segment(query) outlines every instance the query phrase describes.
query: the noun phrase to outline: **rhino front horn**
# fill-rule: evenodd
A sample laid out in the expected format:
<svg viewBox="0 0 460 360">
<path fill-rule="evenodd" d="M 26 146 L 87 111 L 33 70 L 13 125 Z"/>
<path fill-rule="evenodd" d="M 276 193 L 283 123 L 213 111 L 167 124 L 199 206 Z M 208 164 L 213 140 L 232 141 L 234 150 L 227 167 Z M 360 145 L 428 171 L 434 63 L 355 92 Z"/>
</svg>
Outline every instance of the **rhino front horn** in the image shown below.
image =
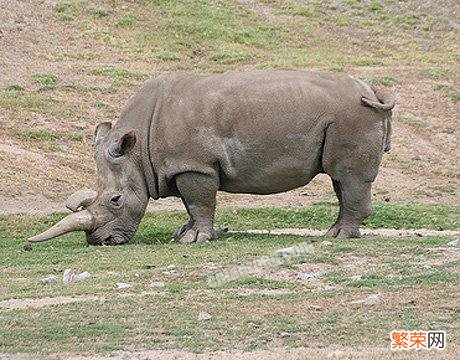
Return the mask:
<svg viewBox="0 0 460 360">
<path fill-rule="evenodd" d="M 86 210 L 82 210 L 82 211 L 75 213 L 69 215 L 53 226 L 49 229 L 38 235 L 32 237 L 28 239 L 31 242 L 39 242 L 47 240 L 64 234 L 69 232 L 76 231 L 90 231 L 93 226 L 93 216 L 90 212 Z"/>
</svg>

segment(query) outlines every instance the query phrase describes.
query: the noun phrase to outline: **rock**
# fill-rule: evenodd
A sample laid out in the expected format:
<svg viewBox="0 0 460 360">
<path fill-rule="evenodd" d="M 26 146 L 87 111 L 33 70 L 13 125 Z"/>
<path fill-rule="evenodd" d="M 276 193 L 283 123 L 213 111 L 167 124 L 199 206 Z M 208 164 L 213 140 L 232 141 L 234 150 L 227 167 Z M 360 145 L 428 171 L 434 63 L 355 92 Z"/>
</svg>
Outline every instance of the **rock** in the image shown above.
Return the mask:
<svg viewBox="0 0 460 360">
<path fill-rule="evenodd" d="M 333 243 L 330 241 L 329 241 L 325 240 L 327 241 L 322 241 L 321 245 L 326 246 L 331 246 Z"/>
<path fill-rule="evenodd" d="M 161 288 L 165 287 L 165 283 L 161 281 L 155 281 L 151 282 L 150 286 L 152 287 Z"/>
<path fill-rule="evenodd" d="M 78 282 L 83 281 L 90 277 L 92 275 L 88 272 L 84 272 L 82 273 L 81 273 L 77 275 L 75 275 L 73 280 L 74 282 Z"/>
<path fill-rule="evenodd" d="M 116 283 L 117 289 L 126 289 L 131 288 L 131 285 L 127 283 L 122 282 L 118 282 Z"/>
<path fill-rule="evenodd" d="M 379 294 L 372 294 L 367 297 L 367 298 L 362 301 L 363 304 L 368 305 L 375 305 L 381 302 Z"/>
<path fill-rule="evenodd" d="M 450 246 L 455 247 L 459 245 L 459 240 L 457 239 L 458 240 L 451 241 L 447 243 L 447 246 Z"/>
<path fill-rule="evenodd" d="M 199 313 L 198 318 L 199 321 L 206 321 L 211 319 L 212 317 L 212 315 L 206 312 L 203 311 Z"/>
<path fill-rule="evenodd" d="M 176 270 L 176 266 L 174 265 L 170 265 L 166 267 L 166 270 L 169 271 Z"/>
<path fill-rule="evenodd" d="M 31 251 L 32 249 L 32 245 L 30 243 L 26 243 L 25 245 L 24 243 L 23 250 L 26 251 Z"/>
<path fill-rule="evenodd" d="M 57 5 L 58 1 L 59 0 L 45 0 L 42 2 L 46 5 L 53 7 Z"/>
<path fill-rule="evenodd" d="M 329 291 L 336 290 L 338 287 L 335 285 L 331 285 L 329 284 L 325 286 L 324 289 L 324 290 Z"/>
<path fill-rule="evenodd" d="M 76 282 L 84 281 L 92 275 L 88 272 L 83 272 L 79 274 L 75 274 L 73 270 L 69 268 L 70 269 L 65 269 L 63 275 L 63 284 L 66 285 Z"/>
<path fill-rule="evenodd" d="M 350 279 L 353 281 L 358 281 L 362 279 L 362 275 L 353 275 L 355 276 L 351 276 Z"/>
<path fill-rule="evenodd" d="M 45 285 L 48 285 L 57 283 L 57 276 L 51 275 L 49 276 L 44 278 L 40 280 L 41 283 Z"/>
<path fill-rule="evenodd" d="M 275 255 L 279 255 L 283 256 L 288 255 L 292 255 L 296 253 L 296 251 L 295 247 L 288 247 L 286 248 L 280 249 L 275 252 Z"/>
<path fill-rule="evenodd" d="M 65 269 L 64 271 L 62 280 L 64 285 L 67 285 L 73 282 L 74 280 L 75 274 L 73 270 L 69 268 L 70 269 Z"/>
<path fill-rule="evenodd" d="M 306 282 L 315 280 L 315 279 L 318 275 L 318 273 L 317 273 L 299 272 L 298 274 L 298 278 L 302 281 Z"/>
<path fill-rule="evenodd" d="M 286 338 L 291 337 L 291 333 L 287 332 L 280 332 L 280 334 L 279 334 L 281 338 Z"/>
</svg>

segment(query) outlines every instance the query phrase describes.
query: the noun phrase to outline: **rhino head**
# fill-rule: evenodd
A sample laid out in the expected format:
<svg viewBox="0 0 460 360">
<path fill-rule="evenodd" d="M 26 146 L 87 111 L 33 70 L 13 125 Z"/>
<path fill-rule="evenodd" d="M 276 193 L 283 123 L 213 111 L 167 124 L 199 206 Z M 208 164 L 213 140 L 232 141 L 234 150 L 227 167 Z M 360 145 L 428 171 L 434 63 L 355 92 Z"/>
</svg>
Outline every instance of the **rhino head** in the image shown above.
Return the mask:
<svg viewBox="0 0 460 360">
<path fill-rule="evenodd" d="M 112 128 L 111 123 L 105 122 L 98 125 L 95 132 L 94 151 L 94 157 L 97 168 L 97 191 L 83 189 L 72 195 L 67 201 L 66 206 L 74 212 L 41 234 L 29 238 L 29 242 L 38 242 L 50 239 L 72 231 L 85 231 L 87 242 L 93 245 L 115 245 L 127 243 L 134 235 L 145 212 L 149 197 L 148 189 L 142 169 L 142 163 L 139 148 L 136 144 L 136 136 L 135 131 Z"/>
</svg>

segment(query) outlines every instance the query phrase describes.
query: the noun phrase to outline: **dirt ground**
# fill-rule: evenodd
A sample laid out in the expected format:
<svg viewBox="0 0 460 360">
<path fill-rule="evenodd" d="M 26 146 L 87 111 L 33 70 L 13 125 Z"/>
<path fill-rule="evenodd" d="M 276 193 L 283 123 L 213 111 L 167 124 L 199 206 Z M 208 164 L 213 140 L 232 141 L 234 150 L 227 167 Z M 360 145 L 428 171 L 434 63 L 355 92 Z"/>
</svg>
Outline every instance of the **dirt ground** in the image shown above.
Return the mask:
<svg viewBox="0 0 460 360">
<path fill-rule="evenodd" d="M 80 187 L 93 187 L 95 171 L 91 155 L 91 143 L 93 128 L 99 121 L 116 119 L 123 105 L 141 83 L 151 75 L 164 71 L 173 71 L 170 66 L 161 62 L 137 58 L 99 39 L 80 36 L 66 23 L 57 19 L 54 1 L 31 2 L 0 0 L 2 11 L 0 18 L 0 91 L 15 84 L 31 90 L 30 96 L 35 96 L 38 103 L 34 105 L 32 97 L 11 101 L 3 101 L 0 115 L 0 213 L 47 213 L 63 210 L 63 200 Z M 439 89 L 440 85 L 456 87 L 458 83 L 458 73 L 452 73 L 453 64 L 445 64 L 446 75 L 427 76 L 419 65 L 387 66 L 349 66 L 346 71 L 362 78 L 391 76 L 394 81 L 386 85 L 397 97 L 394 120 L 393 148 L 390 154 L 385 155 L 380 173 L 375 183 L 373 195 L 375 201 L 401 203 L 408 202 L 458 204 L 458 149 L 457 142 L 459 106 L 457 101 L 445 97 Z M 336 201 L 328 176 L 319 176 L 306 187 L 282 194 L 263 196 L 220 194 L 219 206 L 302 206 L 321 201 Z M 141 74 L 128 85 L 119 87 L 116 92 L 106 91 L 109 84 L 107 79 L 88 74 L 87 68 L 104 65 L 121 66 Z M 51 73 L 59 79 L 58 86 L 52 91 L 38 91 L 30 76 L 37 73 Z M 279 23 L 279 18 L 274 19 L 270 6 L 243 2 L 252 11 L 261 13 L 263 21 Z M 149 210 L 182 209 L 182 204 L 176 199 L 164 199 L 150 204 Z M 454 16 L 440 31 L 451 32 L 457 25 Z M 428 9 L 443 22 L 449 15 L 444 11 L 433 11 L 434 7 Z M 47 131 L 42 137 L 27 134 L 31 128 Z M 80 141 L 69 141 L 68 136 L 77 133 L 85 137 Z M 92 84 L 95 91 L 78 91 L 78 88 Z M 437 38 L 435 33 L 425 45 L 429 47 Z M 242 64 L 241 69 L 254 68 L 257 64 Z M 324 25 L 323 32 L 332 31 Z M 281 22 L 291 20 L 283 17 Z M 13 101 L 25 101 L 18 104 Z"/>
</svg>

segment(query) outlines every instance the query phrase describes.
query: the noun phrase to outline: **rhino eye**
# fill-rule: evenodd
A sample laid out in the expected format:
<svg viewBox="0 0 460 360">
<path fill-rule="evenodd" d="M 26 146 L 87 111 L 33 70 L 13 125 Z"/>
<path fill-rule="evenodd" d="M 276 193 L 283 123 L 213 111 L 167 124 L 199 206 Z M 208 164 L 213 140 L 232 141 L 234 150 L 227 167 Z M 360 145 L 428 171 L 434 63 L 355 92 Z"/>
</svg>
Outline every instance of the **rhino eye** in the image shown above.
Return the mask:
<svg viewBox="0 0 460 360">
<path fill-rule="evenodd" d="M 120 194 L 115 194 L 117 195 L 113 195 L 110 199 L 110 205 L 114 208 L 120 208 L 122 204 L 122 195 Z"/>
</svg>

